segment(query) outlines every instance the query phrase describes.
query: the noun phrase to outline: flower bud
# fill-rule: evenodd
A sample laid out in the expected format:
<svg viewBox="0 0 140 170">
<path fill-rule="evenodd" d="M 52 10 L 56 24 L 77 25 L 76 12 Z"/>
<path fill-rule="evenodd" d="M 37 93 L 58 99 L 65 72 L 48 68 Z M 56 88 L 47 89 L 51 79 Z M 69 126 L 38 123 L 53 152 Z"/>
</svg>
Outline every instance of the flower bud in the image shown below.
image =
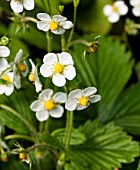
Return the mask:
<svg viewBox="0 0 140 170">
<path fill-rule="evenodd" d="M 5 46 L 9 43 L 9 39 L 5 36 L 4 35 L 1 39 L 1 45 Z"/>
<path fill-rule="evenodd" d="M 79 4 L 80 0 L 73 0 L 74 7 L 77 7 Z"/>
</svg>

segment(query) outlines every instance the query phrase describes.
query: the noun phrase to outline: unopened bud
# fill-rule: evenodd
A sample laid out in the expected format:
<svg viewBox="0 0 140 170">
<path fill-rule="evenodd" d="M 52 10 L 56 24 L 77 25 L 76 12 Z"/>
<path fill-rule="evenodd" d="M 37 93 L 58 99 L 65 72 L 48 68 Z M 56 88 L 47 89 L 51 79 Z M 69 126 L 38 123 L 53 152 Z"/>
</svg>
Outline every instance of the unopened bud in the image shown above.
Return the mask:
<svg viewBox="0 0 140 170">
<path fill-rule="evenodd" d="M 5 36 L 3 36 L 0 41 L 1 43 L 1 45 L 5 46 L 9 43 L 9 39 Z"/>
<path fill-rule="evenodd" d="M 6 152 L 3 152 L 1 155 L 1 160 L 4 162 L 8 162 L 8 157 Z"/>
<path fill-rule="evenodd" d="M 60 13 L 63 13 L 64 7 L 64 5 L 59 5 L 58 10 L 59 8 Z"/>
<path fill-rule="evenodd" d="M 74 7 L 77 7 L 79 4 L 80 0 L 73 0 Z"/>
</svg>

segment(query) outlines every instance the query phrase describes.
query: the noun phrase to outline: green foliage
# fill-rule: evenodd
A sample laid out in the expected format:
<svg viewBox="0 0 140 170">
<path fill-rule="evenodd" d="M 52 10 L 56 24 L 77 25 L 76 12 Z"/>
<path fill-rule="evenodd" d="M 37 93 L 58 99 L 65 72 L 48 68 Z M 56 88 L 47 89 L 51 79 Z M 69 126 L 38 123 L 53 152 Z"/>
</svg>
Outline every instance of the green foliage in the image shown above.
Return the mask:
<svg viewBox="0 0 140 170">
<path fill-rule="evenodd" d="M 77 22 L 77 27 L 84 32 L 95 32 L 99 34 L 104 34 L 108 33 L 108 32 L 111 28 L 111 24 L 106 20 L 108 19 L 104 16 L 103 11 L 103 6 L 107 4 L 112 4 L 112 0 L 94 0 L 84 1 L 86 0 L 81 0 L 79 10 Z"/>
<path fill-rule="evenodd" d="M 65 170 L 73 170 L 71 169 L 82 170 L 86 169 L 89 170 L 112 170 L 112 168 L 121 167 L 121 163 L 129 163 L 133 161 L 135 157 L 139 155 L 139 146 L 138 142 L 132 141 L 132 137 L 128 136 L 120 127 L 114 125 L 114 123 L 110 123 L 106 125 L 103 125 L 97 121 L 88 121 L 83 125 L 85 126 L 80 127 L 81 132 L 85 133 L 87 139 L 83 144 L 76 146 L 71 146 L 67 159 L 69 160 L 67 164 L 65 166 Z"/>
<path fill-rule="evenodd" d="M 86 139 L 84 134 L 82 133 L 77 129 L 73 129 L 72 131 L 70 143 L 72 145 L 77 145 L 83 143 Z M 63 140 L 64 138 L 65 133 L 65 129 L 63 128 L 59 129 L 58 129 L 52 132 L 52 136 L 54 136 L 60 140 Z"/>
</svg>

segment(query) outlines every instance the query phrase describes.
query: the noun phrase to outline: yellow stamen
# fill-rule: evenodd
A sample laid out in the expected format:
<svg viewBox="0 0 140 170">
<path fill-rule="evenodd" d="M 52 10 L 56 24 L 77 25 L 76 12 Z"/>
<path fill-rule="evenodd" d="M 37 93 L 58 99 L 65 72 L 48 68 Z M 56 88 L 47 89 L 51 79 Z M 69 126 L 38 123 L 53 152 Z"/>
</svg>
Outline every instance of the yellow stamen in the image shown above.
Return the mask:
<svg viewBox="0 0 140 170">
<path fill-rule="evenodd" d="M 27 156 L 27 154 L 23 153 L 19 153 L 19 159 L 25 159 Z"/>
<path fill-rule="evenodd" d="M 4 75 L 4 76 L 5 77 L 1 78 L 9 83 L 11 82 L 10 77 L 8 75 Z"/>
<path fill-rule="evenodd" d="M 89 100 L 87 97 L 83 96 L 80 98 L 79 97 L 79 102 L 82 106 L 86 106 Z"/>
<path fill-rule="evenodd" d="M 58 29 L 58 23 L 54 21 L 51 21 L 49 27 L 51 31 L 54 31 Z"/>
<path fill-rule="evenodd" d="M 44 107 L 48 110 L 50 111 L 51 110 L 55 107 L 55 103 L 51 100 L 47 101 L 44 102 Z"/>
<path fill-rule="evenodd" d="M 27 68 L 25 64 L 21 63 L 18 65 L 18 70 L 21 72 L 25 72 Z"/>
<path fill-rule="evenodd" d="M 29 80 L 31 81 L 35 81 L 35 79 L 33 74 L 32 71 L 29 75 Z"/>
<path fill-rule="evenodd" d="M 118 11 L 118 8 L 117 7 L 113 5 L 112 8 L 113 11 L 116 12 Z"/>
<path fill-rule="evenodd" d="M 54 71 L 57 73 L 62 73 L 62 72 L 64 68 L 64 66 L 62 64 L 58 63 L 54 66 Z"/>
</svg>

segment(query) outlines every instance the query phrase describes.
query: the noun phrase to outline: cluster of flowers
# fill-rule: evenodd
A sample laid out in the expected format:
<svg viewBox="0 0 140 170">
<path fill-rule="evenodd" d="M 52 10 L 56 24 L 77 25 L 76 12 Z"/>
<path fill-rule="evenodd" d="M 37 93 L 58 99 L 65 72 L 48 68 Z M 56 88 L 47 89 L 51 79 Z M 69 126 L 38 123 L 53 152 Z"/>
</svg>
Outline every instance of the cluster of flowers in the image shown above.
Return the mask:
<svg viewBox="0 0 140 170">
<path fill-rule="evenodd" d="M 94 87 L 88 87 L 84 89 L 78 89 L 71 91 L 68 95 L 63 92 L 58 92 L 54 93 L 53 89 L 44 89 L 42 92 L 42 85 L 39 79 L 38 74 L 37 68 L 31 59 L 28 59 L 32 67 L 31 71 L 29 74 L 29 80 L 33 82 L 35 86 L 37 92 L 41 92 L 39 95 L 38 100 L 36 100 L 31 104 L 30 109 L 36 113 L 36 117 L 39 121 L 43 121 L 47 120 L 49 116 L 56 118 L 60 118 L 64 112 L 64 108 L 59 104 L 65 104 L 65 109 L 71 111 L 78 110 L 82 110 L 88 107 L 91 103 L 95 103 L 101 99 L 101 95 L 95 95 L 97 89 Z M 0 49 L 0 94 L 6 94 L 7 96 L 11 95 L 14 90 L 14 85 L 17 89 L 21 88 L 21 78 L 26 76 L 29 71 L 26 61 L 22 58 L 23 52 L 21 49 L 17 53 L 13 62 L 9 64 L 5 58 L 10 55 L 10 50 L 5 46 L 1 46 Z M 42 65 L 40 68 L 40 73 L 43 77 L 48 78 L 48 77 L 52 78 L 52 83 L 58 87 L 62 87 L 66 84 L 66 80 L 73 80 L 76 75 L 76 70 L 74 66 L 74 62 L 72 56 L 67 52 L 56 53 L 48 53 L 44 56 Z M 67 18 L 60 15 L 56 15 L 52 16 L 52 17 L 45 13 L 40 13 L 36 15 L 39 20 L 37 23 L 37 28 L 45 32 L 50 31 L 55 34 L 59 35 L 64 33 L 65 29 L 69 29 L 73 27 L 73 23 L 71 21 L 67 21 Z M 28 10 L 32 10 L 34 7 L 34 0 L 11 0 L 10 4 L 12 9 L 15 13 L 19 13 L 23 11 L 23 7 Z"/>
<path fill-rule="evenodd" d="M 119 0 L 117 1 L 115 1 L 112 5 L 108 5 L 110 4 L 104 6 L 103 11 L 104 15 L 108 17 L 108 21 L 112 23 L 115 23 L 119 21 L 121 14 L 122 16 L 127 14 L 128 10 L 128 6 L 123 2 L 125 1 Z M 134 8 L 132 8 L 132 12 L 134 16 L 139 17 L 140 15 L 140 0 L 131 0 L 129 1 L 130 5 Z"/>
</svg>

